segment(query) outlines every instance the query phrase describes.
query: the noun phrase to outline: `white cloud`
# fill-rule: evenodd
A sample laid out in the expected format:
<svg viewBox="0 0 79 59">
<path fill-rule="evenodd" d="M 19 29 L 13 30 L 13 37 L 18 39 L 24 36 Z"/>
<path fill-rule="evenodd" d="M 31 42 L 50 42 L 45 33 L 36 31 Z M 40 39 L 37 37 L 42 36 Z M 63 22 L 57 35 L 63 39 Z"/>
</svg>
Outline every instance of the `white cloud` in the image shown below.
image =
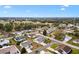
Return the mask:
<svg viewBox="0 0 79 59">
<path fill-rule="evenodd" d="M 4 6 L 4 8 L 8 9 L 12 7 L 10 6 Z"/>
<path fill-rule="evenodd" d="M 65 6 L 64 4 L 64 7 L 68 7 L 70 6 L 66 4 Z"/>
<path fill-rule="evenodd" d="M 62 11 L 63 11 L 66 9 L 64 8 L 59 9 Z"/>
</svg>

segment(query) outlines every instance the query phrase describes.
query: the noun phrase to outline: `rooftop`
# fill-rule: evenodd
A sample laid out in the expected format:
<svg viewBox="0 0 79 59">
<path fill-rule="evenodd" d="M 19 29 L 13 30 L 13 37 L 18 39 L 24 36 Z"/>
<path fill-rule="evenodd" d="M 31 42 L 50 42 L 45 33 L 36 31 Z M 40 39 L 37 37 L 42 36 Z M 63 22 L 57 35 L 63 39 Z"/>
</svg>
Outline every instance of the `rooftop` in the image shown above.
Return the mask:
<svg viewBox="0 0 79 59">
<path fill-rule="evenodd" d="M 11 45 L 11 46 L 4 48 L 0 48 L 0 54 L 19 54 L 20 52 L 15 45 Z"/>
</svg>

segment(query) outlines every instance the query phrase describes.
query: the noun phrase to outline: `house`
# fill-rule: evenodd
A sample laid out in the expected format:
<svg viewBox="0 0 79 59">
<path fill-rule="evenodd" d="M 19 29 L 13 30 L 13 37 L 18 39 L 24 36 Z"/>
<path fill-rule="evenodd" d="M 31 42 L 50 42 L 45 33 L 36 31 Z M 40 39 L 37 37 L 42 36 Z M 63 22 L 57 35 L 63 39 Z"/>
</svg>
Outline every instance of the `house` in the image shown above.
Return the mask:
<svg viewBox="0 0 79 59">
<path fill-rule="evenodd" d="M 45 38 L 44 37 L 39 35 L 39 37 L 38 35 L 35 39 L 35 41 L 40 42 L 38 43 L 44 42 Z"/>
<path fill-rule="evenodd" d="M 19 37 L 15 37 L 14 40 L 17 41 L 21 42 L 21 41 L 25 40 L 25 38 L 21 36 L 17 36 Z"/>
<path fill-rule="evenodd" d="M 66 27 L 66 24 L 59 24 L 59 27 Z"/>
<path fill-rule="evenodd" d="M 63 45 L 60 45 L 55 49 L 62 54 L 69 54 L 71 52 L 71 48 L 67 46 Z"/>
<path fill-rule="evenodd" d="M 72 24 L 68 24 L 67 27 L 74 27 L 74 25 Z"/>
<path fill-rule="evenodd" d="M 34 33 L 28 33 L 27 36 L 28 37 L 30 38 L 34 36 L 36 34 Z"/>
<path fill-rule="evenodd" d="M 31 48 L 32 50 L 32 42 L 30 41 L 25 41 L 23 42 L 19 45 L 23 48 L 24 47 L 28 53 L 32 52 Z"/>
<path fill-rule="evenodd" d="M 11 33 L 13 34 L 21 36 L 22 34 L 23 33 L 18 31 L 16 32 Z"/>
<path fill-rule="evenodd" d="M 7 40 L 3 38 L 1 39 L 0 40 L 0 45 L 2 46 L 9 43 L 9 40 Z"/>
<path fill-rule="evenodd" d="M 12 45 L 4 48 L 0 48 L 0 54 L 20 54 L 20 52 L 16 46 L 14 45 Z"/>
<path fill-rule="evenodd" d="M 75 39 L 77 40 L 73 40 L 73 43 L 75 43 L 79 44 L 79 39 Z"/>
<path fill-rule="evenodd" d="M 64 32 L 67 33 L 73 33 L 75 31 L 70 29 L 65 29 Z"/>
<path fill-rule="evenodd" d="M 47 31 L 47 34 L 51 34 L 53 31 L 52 27 L 51 29 L 50 27 Z"/>
<path fill-rule="evenodd" d="M 42 50 L 41 52 L 40 50 L 40 54 L 52 54 L 48 51 L 46 51 Z"/>
<path fill-rule="evenodd" d="M 20 44 L 20 45 L 23 49 L 23 47 L 28 48 L 32 48 L 32 42 L 30 41 L 25 41 Z"/>
<path fill-rule="evenodd" d="M 66 42 L 72 39 L 73 38 L 67 35 L 66 34 L 63 42 Z"/>
</svg>

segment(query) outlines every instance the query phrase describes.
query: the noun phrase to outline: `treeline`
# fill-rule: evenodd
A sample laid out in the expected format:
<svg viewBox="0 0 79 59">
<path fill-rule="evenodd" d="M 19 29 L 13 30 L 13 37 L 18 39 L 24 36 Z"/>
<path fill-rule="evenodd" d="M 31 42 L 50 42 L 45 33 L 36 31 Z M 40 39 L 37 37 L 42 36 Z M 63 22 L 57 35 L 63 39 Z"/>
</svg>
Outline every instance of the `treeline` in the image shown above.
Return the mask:
<svg viewBox="0 0 79 59">
<path fill-rule="evenodd" d="M 21 22 L 21 23 L 10 22 L 5 24 L 1 23 L 0 24 L 0 30 L 2 30 L 7 32 L 14 31 L 12 30 L 18 31 L 30 29 L 41 27 L 48 26 L 50 25 L 43 24 L 39 23 L 41 24 L 29 23 L 25 23 Z"/>
<path fill-rule="evenodd" d="M 63 21 L 64 21 L 68 20 L 66 21 L 75 20 L 79 22 L 79 17 L 0 17 L 0 20 L 4 20 L 5 21 L 10 20 L 8 21 L 12 20 L 16 20 L 17 22 L 17 20 L 21 21 L 22 20 L 26 21 L 27 20 L 34 21 L 37 22 L 35 21 L 48 22 L 53 22 L 60 21 L 58 22 Z"/>
</svg>

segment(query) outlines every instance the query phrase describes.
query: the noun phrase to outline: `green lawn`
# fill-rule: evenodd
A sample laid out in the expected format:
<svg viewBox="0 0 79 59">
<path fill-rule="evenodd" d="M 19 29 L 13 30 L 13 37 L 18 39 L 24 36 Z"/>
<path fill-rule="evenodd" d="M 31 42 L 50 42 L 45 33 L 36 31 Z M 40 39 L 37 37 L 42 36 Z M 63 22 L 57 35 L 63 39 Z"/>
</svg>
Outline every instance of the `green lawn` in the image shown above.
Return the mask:
<svg viewBox="0 0 79 59">
<path fill-rule="evenodd" d="M 79 50 L 77 49 L 72 48 L 72 50 L 71 54 L 79 54 Z"/>
<path fill-rule="evenodd" d="M 79 44 L 75 43 L 73 43 L 73 40 L 78 39 L 77 37 L 73 36 L 72 35 L 72 39 L 67 42 L 67 43 L 71 44 L 75 46 L 78 46 L 79 48 Z"/>
<path fill-rule="evenodd" d="M 50 47 L 54 49 L 58 46 L 58 44 L 54 44 Z"/>
<path fill-rule="evenodd" d="M 50 37 L 53 35 L 49 34 L 46 36 Z"/>
<path fill-rule="evenodd" d="M 79 48 L 79 44 L 75 43 L 73 43 L 73 39 L 67 42 L 67 43 L 71 44 L 75 46 L 78 46 Z"/>
<path fill-rule="evenodd" d="M 44 42 L 45 44 L 46 42 L 46 44 L 51 42 L 51 40 L 46 38 Z"/>
<path fill-rule="evenodd" d="M 54 38 L 58 40 L 60 41 L 63 41 L 63 36 L 58 36 Z"/>
<path fill-rule="evenodd" d="M 10 39 L 10 44 L 14 45 L 15 43 L 16 45 L 16 41 L 14 39 Z"/>
<path fill-rule="evenodd" d="M 0 34 L 0 37 L 4 37 L 5 36 Z"/>
</svg>

